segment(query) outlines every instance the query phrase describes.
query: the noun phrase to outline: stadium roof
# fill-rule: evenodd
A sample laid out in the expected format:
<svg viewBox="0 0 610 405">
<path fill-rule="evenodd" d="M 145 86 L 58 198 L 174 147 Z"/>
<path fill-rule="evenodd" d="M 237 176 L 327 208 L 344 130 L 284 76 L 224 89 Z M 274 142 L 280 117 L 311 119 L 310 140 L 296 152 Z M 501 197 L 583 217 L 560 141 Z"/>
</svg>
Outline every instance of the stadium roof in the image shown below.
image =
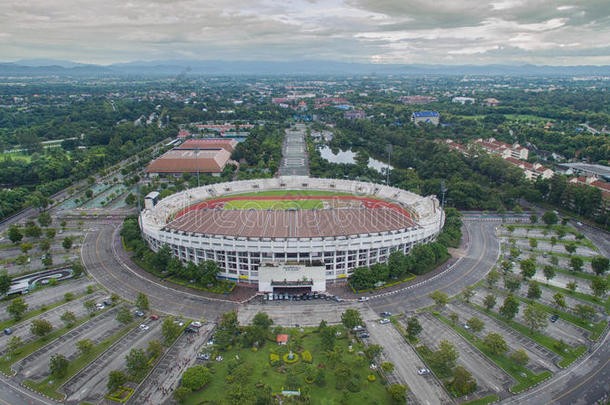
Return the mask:
<svg viewBox="0 0 610 405">
<path fill-rule="evenodd" d="M 376 233 L 408 228 L 417 225 L 414 221 L 406 215 L 394 209 L 384 208 L 343 208 L 339 209 L 305 210 L 248 210 L 204 209 L 189 211 L 170 222 L 165 228 L 202 234 L 260 238 L 316 238 Z"/>
<path fill-rule="evenodd" d="M 439 113 L 435 111 L 415 111 L 414 113 L 413 111 L 413 116 L 417 118 L 434 117 L 438 117 L 439 115 Z"/>
</svg>

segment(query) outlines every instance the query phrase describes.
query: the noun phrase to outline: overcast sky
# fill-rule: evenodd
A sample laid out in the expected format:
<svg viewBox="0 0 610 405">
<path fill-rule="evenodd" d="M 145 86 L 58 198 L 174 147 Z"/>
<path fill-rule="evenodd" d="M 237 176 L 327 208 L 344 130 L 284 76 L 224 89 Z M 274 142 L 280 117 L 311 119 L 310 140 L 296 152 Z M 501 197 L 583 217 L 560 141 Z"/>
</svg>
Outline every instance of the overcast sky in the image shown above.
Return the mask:
<svg viewBox="0 0 610 405">
<path fill-rule="evenodd" d="M 139 60 L 177 59 L 274 60 L 301 60 L 305 59 L 384 63 L 428 63 L 451 64 L 529 63 L 559 65 L 610 64 L 610 0 L 493 0 L 265 0 L 0 0 L 0 61 L 37 58 L 51 58 L 101 64 Z"/>
</svg>

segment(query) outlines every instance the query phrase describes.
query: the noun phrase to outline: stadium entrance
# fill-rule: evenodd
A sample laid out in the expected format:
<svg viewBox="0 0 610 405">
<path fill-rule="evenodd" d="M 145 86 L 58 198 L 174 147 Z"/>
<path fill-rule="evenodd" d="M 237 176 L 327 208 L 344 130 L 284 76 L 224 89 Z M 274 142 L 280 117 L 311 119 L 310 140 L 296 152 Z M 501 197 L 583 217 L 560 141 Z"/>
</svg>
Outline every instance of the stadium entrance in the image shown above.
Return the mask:
<svg viewBox="0 0 610 405">
<path fill-rule="evenodd" d="M 324 292 L 326 289 L 325 266 L 311 265 L 300 263 L 285 263 L 265 262 L 260 264 L 258 271 L 259 279 L 259 292 L 265 292 L 299 294 L 314 292 Z"/>
</svg>

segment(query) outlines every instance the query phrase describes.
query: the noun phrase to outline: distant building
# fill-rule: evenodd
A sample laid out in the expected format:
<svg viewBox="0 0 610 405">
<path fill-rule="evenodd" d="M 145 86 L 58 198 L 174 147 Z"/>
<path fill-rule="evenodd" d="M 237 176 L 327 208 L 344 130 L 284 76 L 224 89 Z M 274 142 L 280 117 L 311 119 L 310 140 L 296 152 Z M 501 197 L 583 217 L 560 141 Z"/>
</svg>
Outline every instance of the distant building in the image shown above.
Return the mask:
<svg viewBox="0 0 610 405">
<path fill-rule="evenodd" d="M 503 158 L 508 162 L 518 167 L 524 172 L 526 179 L 533 181 L 537 180 L 540 176 L 543 179 L 548 179 L 552 178 L 554 174 L 553 170 L 545 167 L 538 163 L 532 164 L 528 162 L 510 157 Z"/>
<path fill-rule="evenodd" d="M 178 138 L 181 139 L 185 138 L 190 136 L 192 134 L 187 130 L 180 130 L 178 134 Z"/>
<path fill-rule="evenodd" d="M 191 149 L 189 150 L 201 149 L 222 148 L 231 153 L 233 152 L 238 143 L 235 139 L 222 139 L 212 138 L 210 139 L 191 139 L 186 141 L 180 145 L 177 149 Z"/>
<path fill-rule="evenodd" d="M 206 173 L 219 176 L 230 158 L 231 154 L 230 152 L 220 147 L 215 148 L 187 149 L 172 149 L 150 163 L 146 169 L 146 172 L 152 175 L 166 174 L 179 175 L 183 173 Z"/>
<path fill-rule="evenodd" d="M 608 166 L 596 164 L 578 163 L 563 163 L 557 165 L 565 174 L 569 175 L 574 174 L 579 175 L 583 175 L 589 177 L 596 177 L 601 178 L 607 181 L 610 181 L 610 167 Z"/>
<path fill-rule="evenodd" d="M 349 110 L 351 111 L 346 111 L 344 114 L 344 118 L 352 120 L 357 119 L 365 119 L 366 115 L 364 111 L 362 110 Z"/>
<path fill-rule="evenodd" d="M 433 96 L 413 95 L 411 96 L 404 96 L 399 98 L 398 100 L 404 104 L 409 105 L 415 105 L 419 104 L 419 105 L 432 103 L 437 101 L 437 98 Z"/>
<path fill-rule="evenodd" d="M 440 117 L 439 113 L 435 111 L 416 111 L 411 115 L 411 120 L 414 124 L 419 125 L 419 123 L 429 123 L 434 125 L 438 125 Z"/>
<path fill-rule="evenodd" d="M 473 104 L 477 101 L 476 100 L 475 98 L 467 97 L 455 97 L 452 99 L 452 103 L 459 103 L 463 105 L 466 104 Z"/>
<path fill-rule="evenodd" d="M 145 200 L 145 208 L 147 209 L 151 209 L 157 204 L 160 193 L 156 191 L 153 191 L 146 195 Z"/>
<path fill-rule="evenodd" d="M 499 141 L 494 138 L 484 139 L 478 138 L 474 143 L 482 148 L 489 153 L 498 154 L 505 158 L 511 157 L 516 159 L 527 160 L 529 155 L 529 150 L 523 147 L 517 143 L 511 145 L 507 143 Z"/>
<path fill-rule="evenodd" d="M 483 100 L 482 105 L 484 106 L 488 106 L 495 107 L 499 105 L 500 101 L 494 98 L 487 98 Z"/>
</svg>

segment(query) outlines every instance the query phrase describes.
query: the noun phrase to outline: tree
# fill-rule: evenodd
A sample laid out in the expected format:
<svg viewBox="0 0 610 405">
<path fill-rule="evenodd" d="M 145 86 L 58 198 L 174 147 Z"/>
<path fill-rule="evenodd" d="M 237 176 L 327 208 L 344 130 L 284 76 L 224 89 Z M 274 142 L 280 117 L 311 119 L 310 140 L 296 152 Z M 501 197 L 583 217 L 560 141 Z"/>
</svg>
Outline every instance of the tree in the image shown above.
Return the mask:
<svg viewBox="0 0 610 405">
<path fill-rule="evenodd" d="M 20 248 L 23 253 L 26 254 L 27 254 L 27 252 L 33 248 L 33 247 L 32 243 L 26 242 L 24 242 L 20 244 Z"/>
<path fill-rule="evenodd" d="M 525 367 L 529 361 L 529 357 L 523 348 L 518 350 L 516 350 L 511 353 L 510 358 L 518 367 Z"/>
<path fill-rule="evenodd" d="M 474 288 L 472 285 L 469 285 L 464 288 L 462 292 L 462 295 L 465 301 L 466 302 L 470 302 L 470 298 L 471 298 L 475 295 Z"/>
<path fill-rule="evenodd" d="M 581 271 L 584 264 L 584 262 L 582 258 L 577 256 L 572 256 L 570 259 L 570 267 L 571 267 L 573 271 Z"/>
<path fill-rule="evenodd" d="M 217 345 L 224 350 L 226 349 L 234 343 L 236 336 L 238 332 L 239 324 L 237 317 L 237 313 L 232 311 L 233 312 L 227 312 L 223 314 L 219 326 L 215 335 L 215 340 Z"/>
<path fill-rule="evenodd" d="M 126 366 L 128 373 L 131 377 L 135 379 L 139 379 L 145 375 L 148 369 L 148 358 L 145 353 L 143 349 L 131 349 L 129 353 L 125 358 L 126 362 Z"/>
<path fill-rule="evenodd" d="M 119 370 L 113 370 L 115 371 L 110 371 L 107 386 L 108 390 L 112 393 L 116 391 L 127 382 L 127 375 L 123 372 Z"/>
<path fill-rule="evenodd" d="M 267 313 L 263 312 L 258 312 L 254 317 L 252 323 L 257 326 L 261 327 L 264 331 L 268 331 L 270 327 L 273 323 L 273 320 L 269 317 Z"/>
<path fill-rule="evenodd" d="M 73 270 L 74 277 L 77 277 L 81 275 L 84 271 L 84 267 L 80 262 L 76 262 L 71 264 L 72 272 Z"/>
<path fill-rule="evenodd" d="M 17 353 L 18 349 L 23 345 L 23 342 L 20 336 L 12 336 L 7 345 L 7 349 L 9 353 L 13 354 Z"/>
<path fill-rule="evenodd" d="M 576 250 L 576 245 L 573 243 L 568 243 L 564 245 L 565 250 L 570 254 L 573 254 Z"/>
<path fill-rule="evenodd" d="M 519 303 L 515 297 L 511 294 L 508 294 L 504 300 L 502 305 L 499 310 L 499 313 L 509 320 L 511 320 L 515 317 L 519 310 Z"/>
<path fill-rule="evenodd" d="M 566 305 L 565 298 L 563 294 L 559 292 L 558 292 L 552 296 L 558 309 L 561 309 L 566 307 Z"/>
<path fill-rule="evenodd" d="M 442 373 L 447 373 L 454 367 L 459 354 L 454 344 L 446 340 L 441 340 L 439 343 L 438 350 L 432 353 L 431 360 L 435 365 L 438 369 L 442 370 Z"/>
<path fill-rule="evenodd" d="M 382 362 L 381 365 L 382 370 L 386 373 L 390 373 L 393 371 L 395 367 L 394 363 L 390 362 Z"/>
<path fill-rule="evenodd" d="M 512 293 L 518 290 L 519 290 L 520 286 L 521 286 L 521 282 L 517 277 L 513 276 L 505 276 L 504 279 L 504 284 L 505 288 L 509 290 Z"/>
<path fill-rule="evenodd" d="M 416 338 L 423 329 L 421 325 L 416 317 L 410 317 L 407 321 L 407 325 L 406 329 L 408 337 L 412 340 Z"/>
<path fill-rule="evenodd" d="M 27 221 L 25 229 L 25 233 L 24 231 L 26 237 L 39 238 L 42 234 L 42 230 L 32 222 L 28 222 Z"/>
<path fill-rule="evenodd" d="M 364 348 L 364 352 L 365 356 L 369 362 L 373 362 L 381 353 L 383 349 L 380 345 L 375 344 L 371 344 Z"/>
<path fill-rule="evenodd" d="M 42 212 L 38 217 L 38 221 L 41 226 L 43 227 L 47 227 L 52 223 L 52 219 L 49 213 L 47 212 Z"/>
<path fill-rule="evenodd" d="M 55 229 L 51 228 L 49 228 L 45 230 L 45 235 L 47 239 L 52 240 L 56 236 L 56 232 Z"/>
<path fill-rule="evenodd" d="M 176 323 L 170 318 L 164 318 L 162 325 L 162 334 L 164 339 L 164 343 L 167 345 L 171 344 L 180 334 L 181 328 L 178 323 Z"/>
<path fill-rule="evenodd" d="M 154 340 L 149 341 L 146 351 L 150 359 L 156 358 L 155 359 L 160 357 L 163 353 L 163 348 L 161 344 L 158 340 Z"/>
<path fill-rule="evenodd" d="M 63 248 L 67 251 L 72 247 L 73 241 L 72 237 L 68 236 L 63 239 L 62 244 Z"/>
<path fill-rule="evenodd" d="M 486 279 L 488 286 L 489 289 L 493 288 L 494 286 L 498 281 L 500 277 L 500 274 L 494 269 L 492 269 L 488 274 Z"/>
<path fill-rule="evenodd" d="M 61 354 L 56 354 L 50 357 L 49 370 L 51 375 L 57 378 L 63 378 L 67 373 L 69 365 L 69 361 Z"/>
<path fill-rule="evenodd" d="M 22 240 L 23 236 L 23 235 L 19 229 L 13 225 L 9 227 L 8 235 L 9 239 L 12 243 L 16 243 Z"/>
<path fill-rule="evenodd" d="M 44 319 L 36 319 L 31 322 L 30 330 L 32 334 L 41 338 L 45 337 L 45 336 L 51 332 L 53 328 L 51 323 Z"/>
<path fill-rule="evenodd" d="M 124 325 L 126 325 L 132 322 L 133 320 L 133 316 L 130 310 L 123 306 L 118 309 L 116 317 L 116 320 L 120 323 Z"/>
<path fill-rule="evenodd" d="M 529 284 L 529 288 L 527 294 L 527 298 L 534 299 L 538 299 L 542 296 L 542 291 L 540 286 L 537 282 L 533 281 L 532 280 Z"/>
<path fill-rule="evenodd" d="M 44 239 L 40 241 L 39 246 L 42 251 L 46 251 L 50 250 L 51 245 L 49 240 L 48 239 Z"/>
<path fill-rule="evenodd" d="M 575 292 L 578 286 L 578 283 L 575 281 L 571 281 L 566 284 L 566 288 L 570 290 L 573 294 Z"/>
<path fill-rule="evenodd" d="M 20 320 L 22 316 L 28 309 L 28 305 L 21 296 L 13 299 L 6 308 L 6 310 L 12 317 L 16 321 Z"/>
<path fill-rule="evenodd" d="M 176 389 L 173 394 L 174 398 L 179 402 L 177 403 L 184 403 L 192 391 L 188 388 L 181 386 Z M 129 195 L 133 196 L 133 193 Z"/>
<path fill-rule="evenodd" d="M 552 266 L 548 265 L 545 265 L 543 268 L 543 273 L 547 281 L 547 284 L 549 280 L 555 277 L 555 270 Z"/>
<path fill-rule="evenodd" d="M 42 263 L 45 267 L 48 267 L 52 265 L 53 264 L 52 255 L 49 253 L 47 253 L 43 256 Z"/>
<path fill-rule="evenodd" d="M 140 292 L 139 292 L 135 302 L 136 307 L 141 311 L 144 311 L 149 310 L 149 305 L 148 298 L 144 293 Z"/>
<path fill-rule="evenodd" d="M 552 265 L 557 266 L 559 263 L 558 257 L 553 255 L 552 257 L 551 255 L 551 263 Z"/>
<path fill-rule="evenodd" d="M 596 312 L 595 308 L 591 306 L 582 304 L 577 304 L 574 309 L 577 315 L 582 319 L 586 321 L 591 321 L 594 319 Z"/>
<path fill-rule="evenodd" d="M 391 397 L 393 402 L 396 404 L 405 404 L 406 402 L 406 393 L 407 387 L 403 385 L 399 384 L 392 384 L 386 388 Z"/>
<path fill-rule="evenodd" d="M 512 270 L 513 265 L 512 261 L 508 260 L 505 260 L 501 262 L 501 267 L 504 274 L 507 274 L 511 272 Z"/>
<path fill-rule="evenodd" d="M 314 381 L 317 386 L 321 387 L 325 386 L 326 382 L 326 373 L 324 369 L 320 368 L 319 368 L 316 373 L 315 379 Z"/>
<path fill-rule="evenodd" d="M 96 305 L 94 301 L 92 300 L 86 300 L 83 304 L 83 305 L 89 314 L 89 315 L 93 315 L 96 309 Z"/>
<path fill-rule="evenodd" d="M 439 309 L 443 309 L 448 302 L 449 300 L 448 295 L 437 290 L 433 291 L 435 292 L 429 294 L 428 296 L 432 299 L 434 300 L 435 304 Z"/>
<path fill-rule="evenodd" d="M 473 332 L 477 333 L 482 331 L 484 327 L 484 325 L 483 321 L 482 321 L 476 317 L 471 317 L 467 322 L 469 329 Z"/>
<path fill-rule="evenodd" d="M 558 222 L 558 218 L 556 214 L 552 211 L 547 211 L 542 215 L 542 220 L 546 225 L 550 226 L 555 224 Z"/>
<path fill-rule="evenodd" d="M 347 309 L 341 316 L 342 323 L 346 328 L 350 330 L 359 325 L 362 325 L 362 320 L 361 315 L 359 311 L 354 309 Z"/>
<path fill-rule="evenodd" d="M 118 304 L 120 301 L 120 296 L 118 294 L 114 293 L 112 293 L 110 298 L 113 306 Z"/>
<path fill-rule="evenodd" d="M 465 368 L 461 366 L 457 366 L 454 372 L 454 376 L 449 385 L 450 389 L 459 397 L 469 394 L 477 390 L 477 384 L 471 373 Z"/>
<path fill-rule="evenodd" d="M 93 341 L 90 339 L 84 339 L 77 342 L 76 345 L 78 349 L 81 353 L 81 355 L 86 355 L 91 352 L 95 345 Z"/>
<path fill-rule="evenodd" d="M 536 266 L 534 261 L 530 259 L 525 259 L 520 262 L 520 264 L 521 274 L 524 280 L 526 280 L 533 277 L 536 273 Z"/>
<path fill-rule="evenodd" d="M 453 312 L 448 316 L 454 325 L 459 321 L 459 317 L 457 313 Z"/>
<path fill-rule="evenodd" d="M 600 297 L 604 296 L 608 289 L 608 283 L 606 279 L 598 276 L 597 276 L 592 279 L 590 283 L 590 287 L 596 297 Z"/>
<path fill-rule="evenodd" d="M 598 256 L 594 258 L 593 257 L 591 264 L 593 270 L 594 270 L 597 275 L 601 275 L 605 273 L 608 269 L 610 265 L 610 259 L 602 256 Z"/>
<path fill-rule="evenodd" d="M 545 311 L 531 304 L 526 307 L 524 311 L 523 316 L 525 323 L 529 326 L 532 334 L 536 330 L 542 329 L 546 327 L 548 323 L 546 313 Z"/>
<path fill-rule="evenodd" d="M 0 272 L 0 295 L 4 295 L 5 294 L 10 290 L 11 282 L 11 277 L 9 276 L 8 275 L 6 271 L 2 271 L 4 272 Z"/>
<path fill-rule="evenodd" d="M 488 294 L 484 299 L 483 303 L 484 303 L 485 308 L 489 311 L 496 305 L 496 298 L 494 295 L 490 294 Z"/>
<path fill-rule="evenodd" d="M 538 219 L 538 216 L 535 214 L 531 214 L 530 217 L 530 222 L 533 224 L 537 223 Z"/>
<path fill-rule="evenodd" d="M 492 354 L 501 354 L 507 351 L 508 347 L 504 339 L 501 334 L 495 333 L 490 333 L 485 337 L 483 342 L 488 349 Z"/>
<path fill-rule="evenodd" d="M 195 365 L 197 366 L 190 367 L 183 373 L 182 378 L 182 386 L 190 389 L 194 391 L 200 390 L 202 388 L 212 380 L 212 376 L 208 368 L 201 365 Z"/>
<path fill-rule="evenodd" d="M 61 315 L 60 319 L 65 323 L 66 327 L 70 328 L 76 323 L 77 319 L 74 313 L 70 311 L 66 311 Z"/>
<path fill-rule="evenodd" d="M 537 247 L 538 245 L 538 241 L 534 238 L 529 238 L 529 246 L 533 249 Z"/>
<path fill-rule="evenodd" d="M 556 237 L 554 236 L 552 236 L 550 240 L 550 242 L 553 248 L 556 245 L 558 241 Z"/>
</svg>

